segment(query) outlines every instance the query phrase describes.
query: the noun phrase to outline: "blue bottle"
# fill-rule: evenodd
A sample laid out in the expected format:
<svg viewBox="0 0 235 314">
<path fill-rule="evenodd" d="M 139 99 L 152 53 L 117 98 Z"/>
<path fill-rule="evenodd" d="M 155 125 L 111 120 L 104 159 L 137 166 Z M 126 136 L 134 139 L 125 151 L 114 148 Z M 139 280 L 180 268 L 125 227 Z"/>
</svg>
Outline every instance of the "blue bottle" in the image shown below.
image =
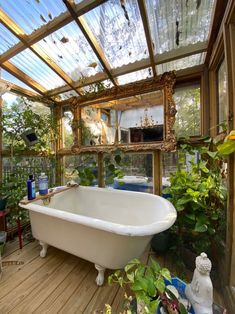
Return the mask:
<svg viewBox="0 0 235 314">
<path fill-rule="evenodd" d="M 48 178 L 45 173 L 41 173 L 41 175 L 39 177 L 39 193 L 40 195 L 44 195 L 48 194 Z"/>
<path fill-rule="evenodd" d="M 35 180 L 34 179 L 33 175 L 29 175 L 29 179 L 27 181 L 27 192 L 28 200 L 31 200 L 36 198 Z"/>
</svg>

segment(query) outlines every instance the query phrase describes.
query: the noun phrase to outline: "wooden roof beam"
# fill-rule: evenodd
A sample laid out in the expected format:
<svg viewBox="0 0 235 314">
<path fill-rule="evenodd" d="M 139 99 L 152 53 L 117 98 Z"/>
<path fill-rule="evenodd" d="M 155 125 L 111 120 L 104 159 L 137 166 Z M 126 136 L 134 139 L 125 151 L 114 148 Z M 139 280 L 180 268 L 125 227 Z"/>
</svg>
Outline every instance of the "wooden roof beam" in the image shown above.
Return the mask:
<svg viewBox="0 0 235 314">
<path fill-rule="evenodd" d="M 206 51 L 207 47 L 207 41 L 198 43 L 179 48 L 172 51 L 161 54 L 155 56 L 156 65 L 172 61 L 183 58 L 188 56 Z M 142 60 L 114 69 L 111 72 L 113 77 L 117 77 L 126 74 L 140 70 L 151 67 L 150 59 L 142 59 Z M 102 81 L 108 79 L 107 74 L 103 72 L 104 73 L 99 73 L 86 79 L 83 85 L 80 81 L 74 82 L 74 86 L 78 88 Z M 64 86 L 52 90 L 47 93 L 51 96 L 56 95 L 60 93 L 65 92 L 70 90 L 68 86 Z"/>
<path fill-rule="evenodd" d="M 30 77 L 22 71 L 15 66 L 10 62 L 9 61 L 5 61 L 1 66 L 3 69 L 7 71 L 14 76 L 23 82 L 31 88 L 35 90 L 37 92 L 42 95 L 44 95 L 46 91 L 46 89 L 37 82 L 35 81 Z"/>
<path fill-rule="evenodd" d="M 21 86 L 15 84 L 9 81 L 2 79 L 0 79 L 0 82 L 3 82 L 11 85 L 10 93 L 11 92 L 17 94 L 19 94 L 23 96 L 30 97 L 38 97 L 38 93 L 34 93 L 34 92 L 21 87 Z"/>
<path fill-rule="evenodd" d="M 28 48 L 34 53 L 47 65 L 59 76 L 69 85 L 71 89 L 75 90 L 80 96 L 82 94 L 75 88 L 74 88 L 72 79 L 51 59 L 49 58 L 47 54 L 43 52 L 43 50 L 35 45 L 30 46 L 25 38 L 27 38 L 27 34 L 25 34 L 23 30 L 2 10 L 0 8 L 0 20 L 10 32 L 14 35 Z"/>
<path fill-rule="evenodd" d="M 150 27 L 148 19 L 146 5 L 144 0 L 138 0 L 138 3 L 143 24 L 148 48 L 150 61 L 151 63 L 151 67 L 153 72 L 153 76 L 156 77 L 157 74 L 156 71 L 154 56 L 153 42 L 152 39 L 151 34 Z"/>
<path fill-rule="evenodd" d="M 73 7 L 69 0 L 63 0 L 63 1 L 74 20 L 75 21 L 85 37 L 92 48 L 98 59 L 103 67 L 109 78 L 112 82 L 114 85 L 118 85 L 117 81 L 111 74 L 111 68 L 104 54 L 102 49 L 99 44 L 93 33 L 90 29 L 86 21 L 82 16 L 80 17 L 77 16 L 76 12 Z"/>
<path fill-rule="evenodd" d="M 48 23 L 44 25 L 35 31 L 30 35 L 27 36 L 26 40 L 28 45 L 32 45 L 49 35 L 55 31 L 73 21 L 73 18 L 70 13 L 66 11 Z M 85 0 L 80 3 L 73 6 L 77 16 L 80 16 L 88 12 L 108 0 Z M 0 63 L 10 59 L 27 48 L 22 42 L 20 42 L 11 48 L 0 56 Z"/>
</svg>

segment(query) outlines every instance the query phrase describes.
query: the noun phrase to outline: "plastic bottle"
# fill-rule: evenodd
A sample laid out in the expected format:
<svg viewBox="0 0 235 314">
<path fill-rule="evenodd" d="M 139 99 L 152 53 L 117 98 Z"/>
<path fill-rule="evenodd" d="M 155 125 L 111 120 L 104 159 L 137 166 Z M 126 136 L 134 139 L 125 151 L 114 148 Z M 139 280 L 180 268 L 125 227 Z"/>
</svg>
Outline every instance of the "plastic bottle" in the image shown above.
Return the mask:
<svg viewBox="0 0 235 314">
<path fill-rule="evenodd" d="M 39 177 L 39 193 L 40 195 L 44 195 L 48 194 L 48 178 L 45 173 L 41 173 L 41 175 Z"/>
<path fill-rule="evenodd" d="M 29 179 L 27 181 L 27 188 L 28 200 L 31 200 L 36 198 L 36 194 L 35 183 L 34 177 L 33 175 L 29 175 Z"/>
</svg>

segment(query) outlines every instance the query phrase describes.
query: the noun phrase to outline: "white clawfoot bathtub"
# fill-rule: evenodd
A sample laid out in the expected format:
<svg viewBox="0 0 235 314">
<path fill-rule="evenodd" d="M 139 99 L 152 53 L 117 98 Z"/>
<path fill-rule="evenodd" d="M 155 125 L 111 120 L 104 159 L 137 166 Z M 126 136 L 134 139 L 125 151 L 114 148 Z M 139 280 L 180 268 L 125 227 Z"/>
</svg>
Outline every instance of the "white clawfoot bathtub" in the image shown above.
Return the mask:
<svg viewBox="0 0 235 314">
<path fill-rule="evenodd" d="M 123 268 L 131 259 L 140 257 L 154 234 L 161 232 L 171 227 L 175 221 L 176 217 L 176 212 L 172 204 L 162 197 L 145 193 L 133 192 L 118 190 L 79 186 L 52 196 L 49 204 L 45 206 L 42 200 L 20 206 L 29 210 L 33 236 L 40 241 L 42 248 L 40 256 L 45 258 L 47 251 L 47 246 L 51 245 L 94 263 L 98 273 L 96 280 L 98 285 L 102 285 L 104 280 L 104 268 L 115 269 Z"/>
</svg>

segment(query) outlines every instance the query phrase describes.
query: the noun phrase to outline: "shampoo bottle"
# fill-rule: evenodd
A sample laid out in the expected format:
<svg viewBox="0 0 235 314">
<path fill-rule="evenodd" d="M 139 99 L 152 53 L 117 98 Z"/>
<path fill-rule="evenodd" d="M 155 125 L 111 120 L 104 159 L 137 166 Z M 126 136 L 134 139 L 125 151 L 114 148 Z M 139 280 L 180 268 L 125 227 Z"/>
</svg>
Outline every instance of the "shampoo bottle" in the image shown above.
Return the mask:
<svg viewBox="0 0 235 314">
<path fill-rule="evenodd" d="M 48 194 L 48 178 L 45 173 L 41 173 L 41 175 L 39 177 L 39 193 L 40 195 L 44 195 Z"/>
<path fill-rule="evenodd" d="M 29 179 L 27 181 L 27 190 L 28 200 L 31 200 L 36 198 L 35 180 L 34 179 L 33 175 L 29 175 Z"/>
</svg>

